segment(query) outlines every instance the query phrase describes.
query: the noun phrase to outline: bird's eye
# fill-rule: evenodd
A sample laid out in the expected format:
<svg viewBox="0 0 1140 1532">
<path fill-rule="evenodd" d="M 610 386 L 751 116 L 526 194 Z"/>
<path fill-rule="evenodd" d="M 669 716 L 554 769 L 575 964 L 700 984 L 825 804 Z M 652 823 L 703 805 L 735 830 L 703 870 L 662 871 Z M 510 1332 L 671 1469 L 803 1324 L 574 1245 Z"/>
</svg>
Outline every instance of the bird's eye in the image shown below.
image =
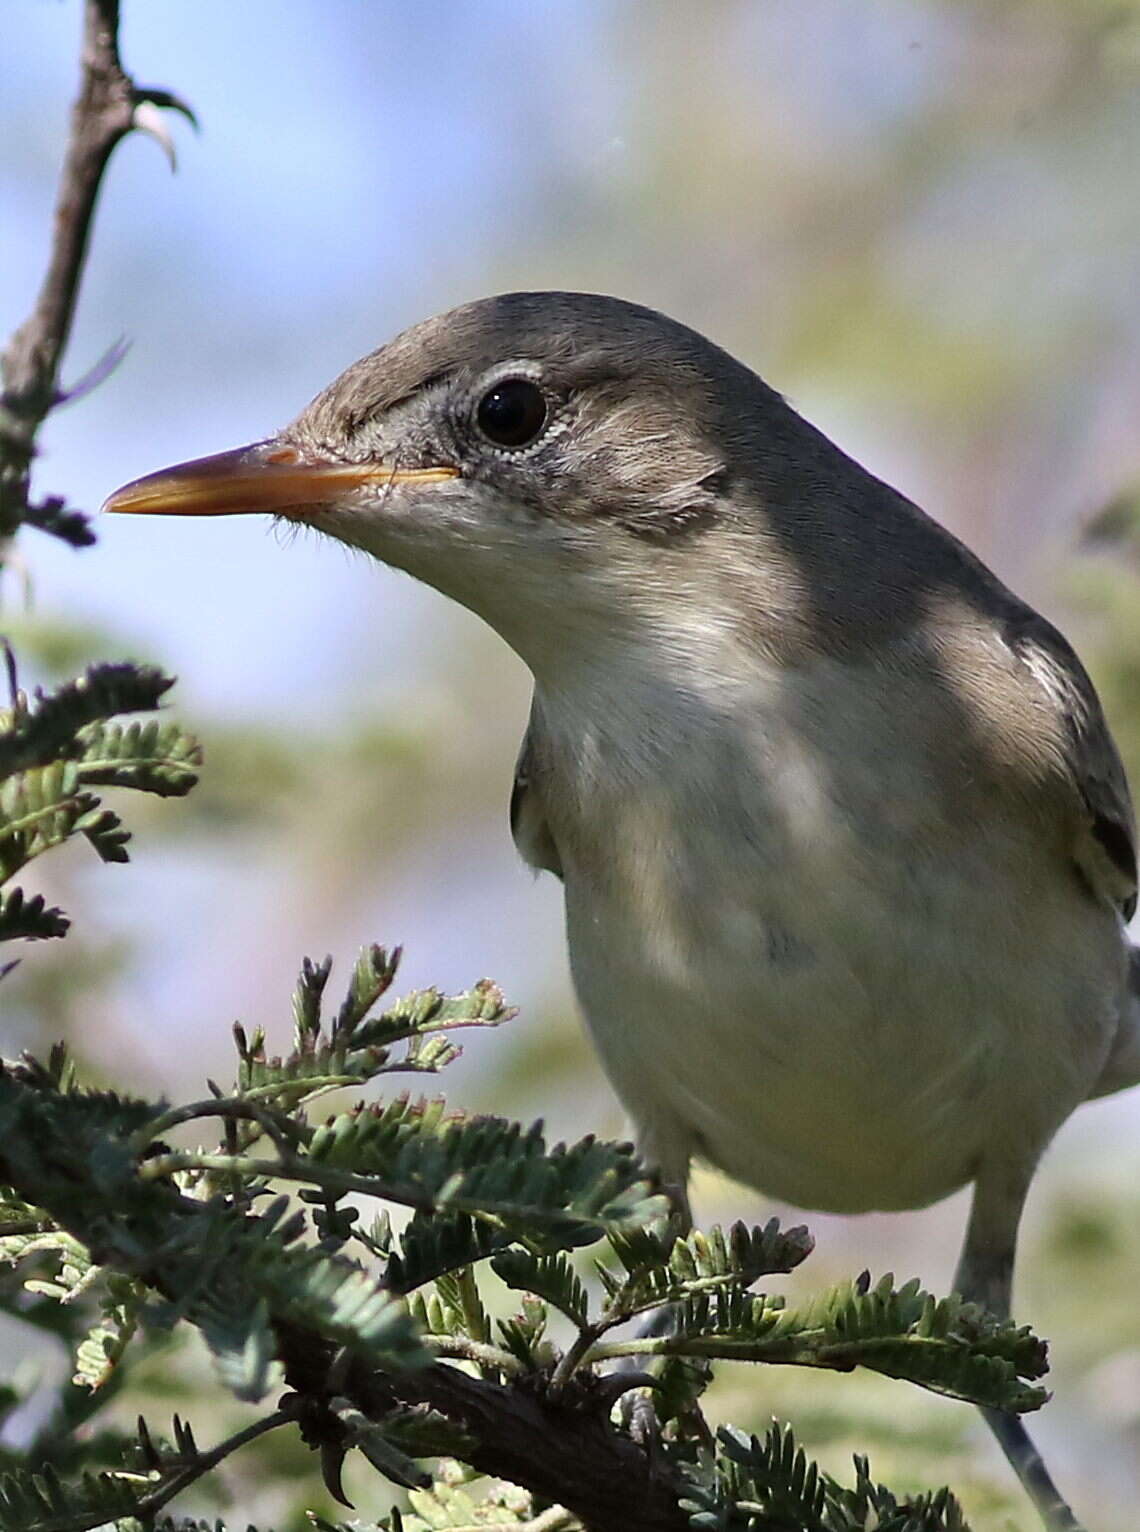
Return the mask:
<svg viewBox="0 0 1140 1532">
<path fill-rule="evenodd" d="M 481 433 L 495 445 L 508 448 L 518 448 L 529 445 L 540 435 L 546 423 L 548 413 L 546 399 L 537 384 L 526 378 L 508 378 L 498 383 L 483 396 L 477 407 L 476 420 Z"/>
</svg>

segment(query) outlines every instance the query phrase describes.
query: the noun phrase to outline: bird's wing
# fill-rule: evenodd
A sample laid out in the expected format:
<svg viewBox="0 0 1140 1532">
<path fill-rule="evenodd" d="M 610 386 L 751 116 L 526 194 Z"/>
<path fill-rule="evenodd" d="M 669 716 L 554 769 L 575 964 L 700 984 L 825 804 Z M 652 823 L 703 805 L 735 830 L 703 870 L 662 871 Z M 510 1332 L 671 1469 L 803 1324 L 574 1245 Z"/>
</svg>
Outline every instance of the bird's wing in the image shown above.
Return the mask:
<svg viewBox="0 0 1140 1532">
<path fill-rule="evenodd" d="M 562 879 L 563 870 L 560 856 L 549 827 L 543 803 L 539 768 L 535 746 L 536 727 L 533 717 L 524 736 L 517 761 L 510 802 L 510 823 L 513 839 L 522 858 L 535 869 L 550 871 Z"/>
<path fill-rule="evenodd" d="M 1077 792 L 1080 813 L 1074 860 L 1095 894 L 1113 903 L 1128 920 L 1137 906 L 1137 840 L 1136 823 L 1125 772 L 1107 725 L 1093 684 L 1067 641 L 1043 619 L 1033 613 L 1009 635 L 1013 649 L 1028 670 L 1034 683 L 1045 692 L 1064 721 L 1066 763 Z"/>
</svg>

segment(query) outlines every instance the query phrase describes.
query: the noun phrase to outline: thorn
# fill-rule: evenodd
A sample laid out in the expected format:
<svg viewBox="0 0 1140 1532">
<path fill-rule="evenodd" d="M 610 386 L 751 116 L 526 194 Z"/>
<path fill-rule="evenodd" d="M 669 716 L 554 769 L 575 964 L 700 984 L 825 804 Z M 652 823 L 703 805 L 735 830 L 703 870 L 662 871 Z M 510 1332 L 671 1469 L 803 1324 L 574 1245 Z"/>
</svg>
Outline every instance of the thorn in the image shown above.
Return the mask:
<svg viewBox="0 0 1140 1532">
<path fill-rule="evenodd" d="M 341 1347 L 335 1354 L 328 1370 L 326 1386 L 331 1391 L 339 1393 L 346 1382 L 353 1359 L 353 1352 L 347 1347 Z"/>
<path fill-rule="evenodd" d="M 166 156 L 172 171 L 177 169 L 175 145 L 163 113 L 172 110 L 185 118 L 196 132 L 200 131 L 199 121 L 191 107 L 173 92 L 156 87 L 134 87 L 133 94 L 132 128 L 156 140 Z"/>
<path fill-rule="evenodd" d="M 163 151 L 173 173 L 178 169 L 174 141 L 160 109 L 150 100 L 144 99 L 137 102 L 132 111 L 132 128 L 153 139 Z"/>
<path fill-rule="evenodd" d="M 660 1380 L 647 1372 L 620 1369 L 591 1381 L 587 1399 L 591 1406 L 596 1404 L 608 1411 L 620 1396 L 634 1389 L 655 1389 L 661 1386 Z"/>
<path fill-rule="evenodd" d="M 343 1489 L 341 1473 L 346 1454 L 343 1447 L 329 1443 L 322 1443 L 320 1451 L 321 1477 L 329 1493 L 336 1501 L 350 1510 L 355 1508 L 352 1502 L 347 1499 Z"/>
<path fill-rule="evenodd" d="M 145 1463 L 148 1469 L 158 1469 L 161 1465 L 161 1457 L 155 1446 L 144 1417 L 140 1413 L 137 1418 L 136 1430 L 138 1444 Z"/>
<path fill-rule="evenodd" d="M 0 642 L 3 652 L 4 664 L 8 686 L 10 706 L 14 714 L 20 713 L 20 695 L 16 659 L 11 645 L 7 637 L 1 637 Z"/>
<path fill-rule="evenodd" d="M 131 343 L 126 337 L 119 337 L 81 378 L 71 387 L 57 390 L 53 400 L 53 408 L 81 399 L 98 387 L 117 369 L 130 349 Z"/>
<path fill-rule="evenodd" d="M 175 111 L 188 121 L 195 132 L 201 132 L 201 125 L 192 108 L 179 96 L 165 88 L 135 86 L 132 98 L 138 103 L 148 103 L 162 110 Z"/>
</svg>

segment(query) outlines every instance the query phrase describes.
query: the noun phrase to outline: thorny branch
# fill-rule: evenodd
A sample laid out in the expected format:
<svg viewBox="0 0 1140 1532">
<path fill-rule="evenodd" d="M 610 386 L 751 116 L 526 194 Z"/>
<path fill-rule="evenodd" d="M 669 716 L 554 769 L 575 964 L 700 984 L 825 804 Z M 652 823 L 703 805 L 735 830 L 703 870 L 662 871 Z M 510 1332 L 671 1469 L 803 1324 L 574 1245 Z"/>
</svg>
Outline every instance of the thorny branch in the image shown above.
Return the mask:
<svg viewBox="0 0 1140 1532">
<path fill-rule="evenodd" d="M 690 1518 L 680 1504 L 686 1488 L 662 1456 L 645 1450 L 609 1422 L 612 1398 L 605 1379 L 582 1379 L 555 1400 L 537 1379 L 528 1387 L 475 1378 L 449 1365 L 438 1363 L 425 1368 L 398 1374 L 353 1367 L 345 1390 L 370 1419 L 381 1420 L 394 1406 L 426 1405 L 462 1427 L 474 1440 L 463 1459 L 481 1473 L 525 1486 L 534 1494 L 572 1510 L 590 1532 L 688 1532 Z M 320 1359 L 320 1342 L 298 1330 L 278 1325 L 278 1339 L 284 1343 L 287 1378 L 295 1385 Z"/>
<path fill-rule="evenodd" d="M 287 1409 L 279 1409 L 271 1414 L 234 1433 L 208 1452 L 196 1453 L 192 1461 L 178 1473 L 165 1480 L 151 1493 L 143 1497 L 135 1506 L 135 1517 L 144 1524 L 193 1483 L 218 1467 L 227 1457 L 257 1438 L 290 1422 L 292 1417 Z"/>
<path fill-rule="evenodd" d="M 31 314 L 12 335 L 0 358 L 0 540 L 11 537 L 23 521 L 37 524 L 76 544 L 93 541 L 83 517 L 65 510 L 57 496 L 32 505 L 28 496 L 37 434 L 51 408 L 77 393 L 63 393 L 59 385 L 60 364 L 70 333 L 87 254 L 93 215 L 104 173 L 115 146 L 134 129 L 153 135 L 170 156 L 170 144 L 158 108 L 172 108 L 194 122 L 192 111 L 168 91 L 138 86 L 123 68 L 118 49 L 119 0 L 84 0 L 80 91 L 74 104 L 55 212 L 52 246 L 47 270 Z M 106 371 L 98 365 L 82 388 L 93 386 Z"/>
</svg>

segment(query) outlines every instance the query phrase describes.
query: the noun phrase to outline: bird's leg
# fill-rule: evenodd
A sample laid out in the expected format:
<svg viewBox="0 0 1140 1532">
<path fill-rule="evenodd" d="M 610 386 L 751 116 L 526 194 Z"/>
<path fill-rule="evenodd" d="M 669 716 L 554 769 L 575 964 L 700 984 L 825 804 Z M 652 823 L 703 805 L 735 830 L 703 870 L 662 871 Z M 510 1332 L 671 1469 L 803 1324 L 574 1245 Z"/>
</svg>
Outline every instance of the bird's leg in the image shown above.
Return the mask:
<svg viewBox="0 0 1140 1532">
<path fill-rule="evenodd" d="M 1001 1319 L 1009 1319 L 1011 1312 L 1012 1282 L 1019 1222 L 1032 1173 L 1011 1175 L 983 1167 L 976 1178 L 969 1220 L 955 1278 L 955 1288 L 967 1300 L 978 1304 Z"/>
<path fill-rule="evenodd" d="M 1019 1417 L 998 1410 L 983 1408 L 981 1412 L 1041 1518 L 1047 1532 L 1086 1532 L 1057 1488 L 1038 1450 Z"/>
<path fill-rule="evenodd" d="M 959 1294 L 1002 1319 L 1011 1317 L 1011 1292 L 1018 1226 L 1033 1166 L 1021 1174 L 997 1173 L 983 1169 L 976 1180 L 970 1217 L 955 1282 Z M 1020 1416 L 983 1407 L 982 1414 L 1049 1532 L 1085 1532 L 1082 1526 L 1055 1485 Z"/>
<path fill-rule="evenodd" d="M 647 1164 L 658 1166 L 663 1190 L 669 1201 L 669 1232 L 675 1237 L 683 1237 L 693 1229 L 693 1222 L 687 1187 L 690 1159 L 679 1134 L 660 1138 L 644 1129 L 637 1136 L 638 1151 Z M 660 1427 L 650 1392 L 643 1390 L 625 1395 L 623 1406 L 625 1422 L 632 1436 L 649 1452 L 655 1452 L 660 1439 Z M 676 1327 L 677 1310 L 674 1304 L 664 1304 L 650 1313 L 636 1329 L 637 1339 L 658 1338 L 670 1335 Z M 629 1358 L 618 1364 L 619 1368 L 637 1368 L 637 1359 Z"/>
<path fill-rule="evenodd" d="M 693 1219 L 688 1194 L 689 1154 L 676 1148 L 666 1160 L 658 1161 L 662 1182 L 662 1189 L 669 1201 L 669 1233 L 674 1239 L 683 1237 L 693 1230 Z M 669 1335 L 675 1327 L 676 1305 L 666 1304 L 654 1310 L 637 1329 L 637 1338 L 655 1338 Z M 654 1164 L 652 1142 L 647 1145 L 648 1134 L 639 1137 L 638 1148 L 647 1163 Z"/>
</svg>

